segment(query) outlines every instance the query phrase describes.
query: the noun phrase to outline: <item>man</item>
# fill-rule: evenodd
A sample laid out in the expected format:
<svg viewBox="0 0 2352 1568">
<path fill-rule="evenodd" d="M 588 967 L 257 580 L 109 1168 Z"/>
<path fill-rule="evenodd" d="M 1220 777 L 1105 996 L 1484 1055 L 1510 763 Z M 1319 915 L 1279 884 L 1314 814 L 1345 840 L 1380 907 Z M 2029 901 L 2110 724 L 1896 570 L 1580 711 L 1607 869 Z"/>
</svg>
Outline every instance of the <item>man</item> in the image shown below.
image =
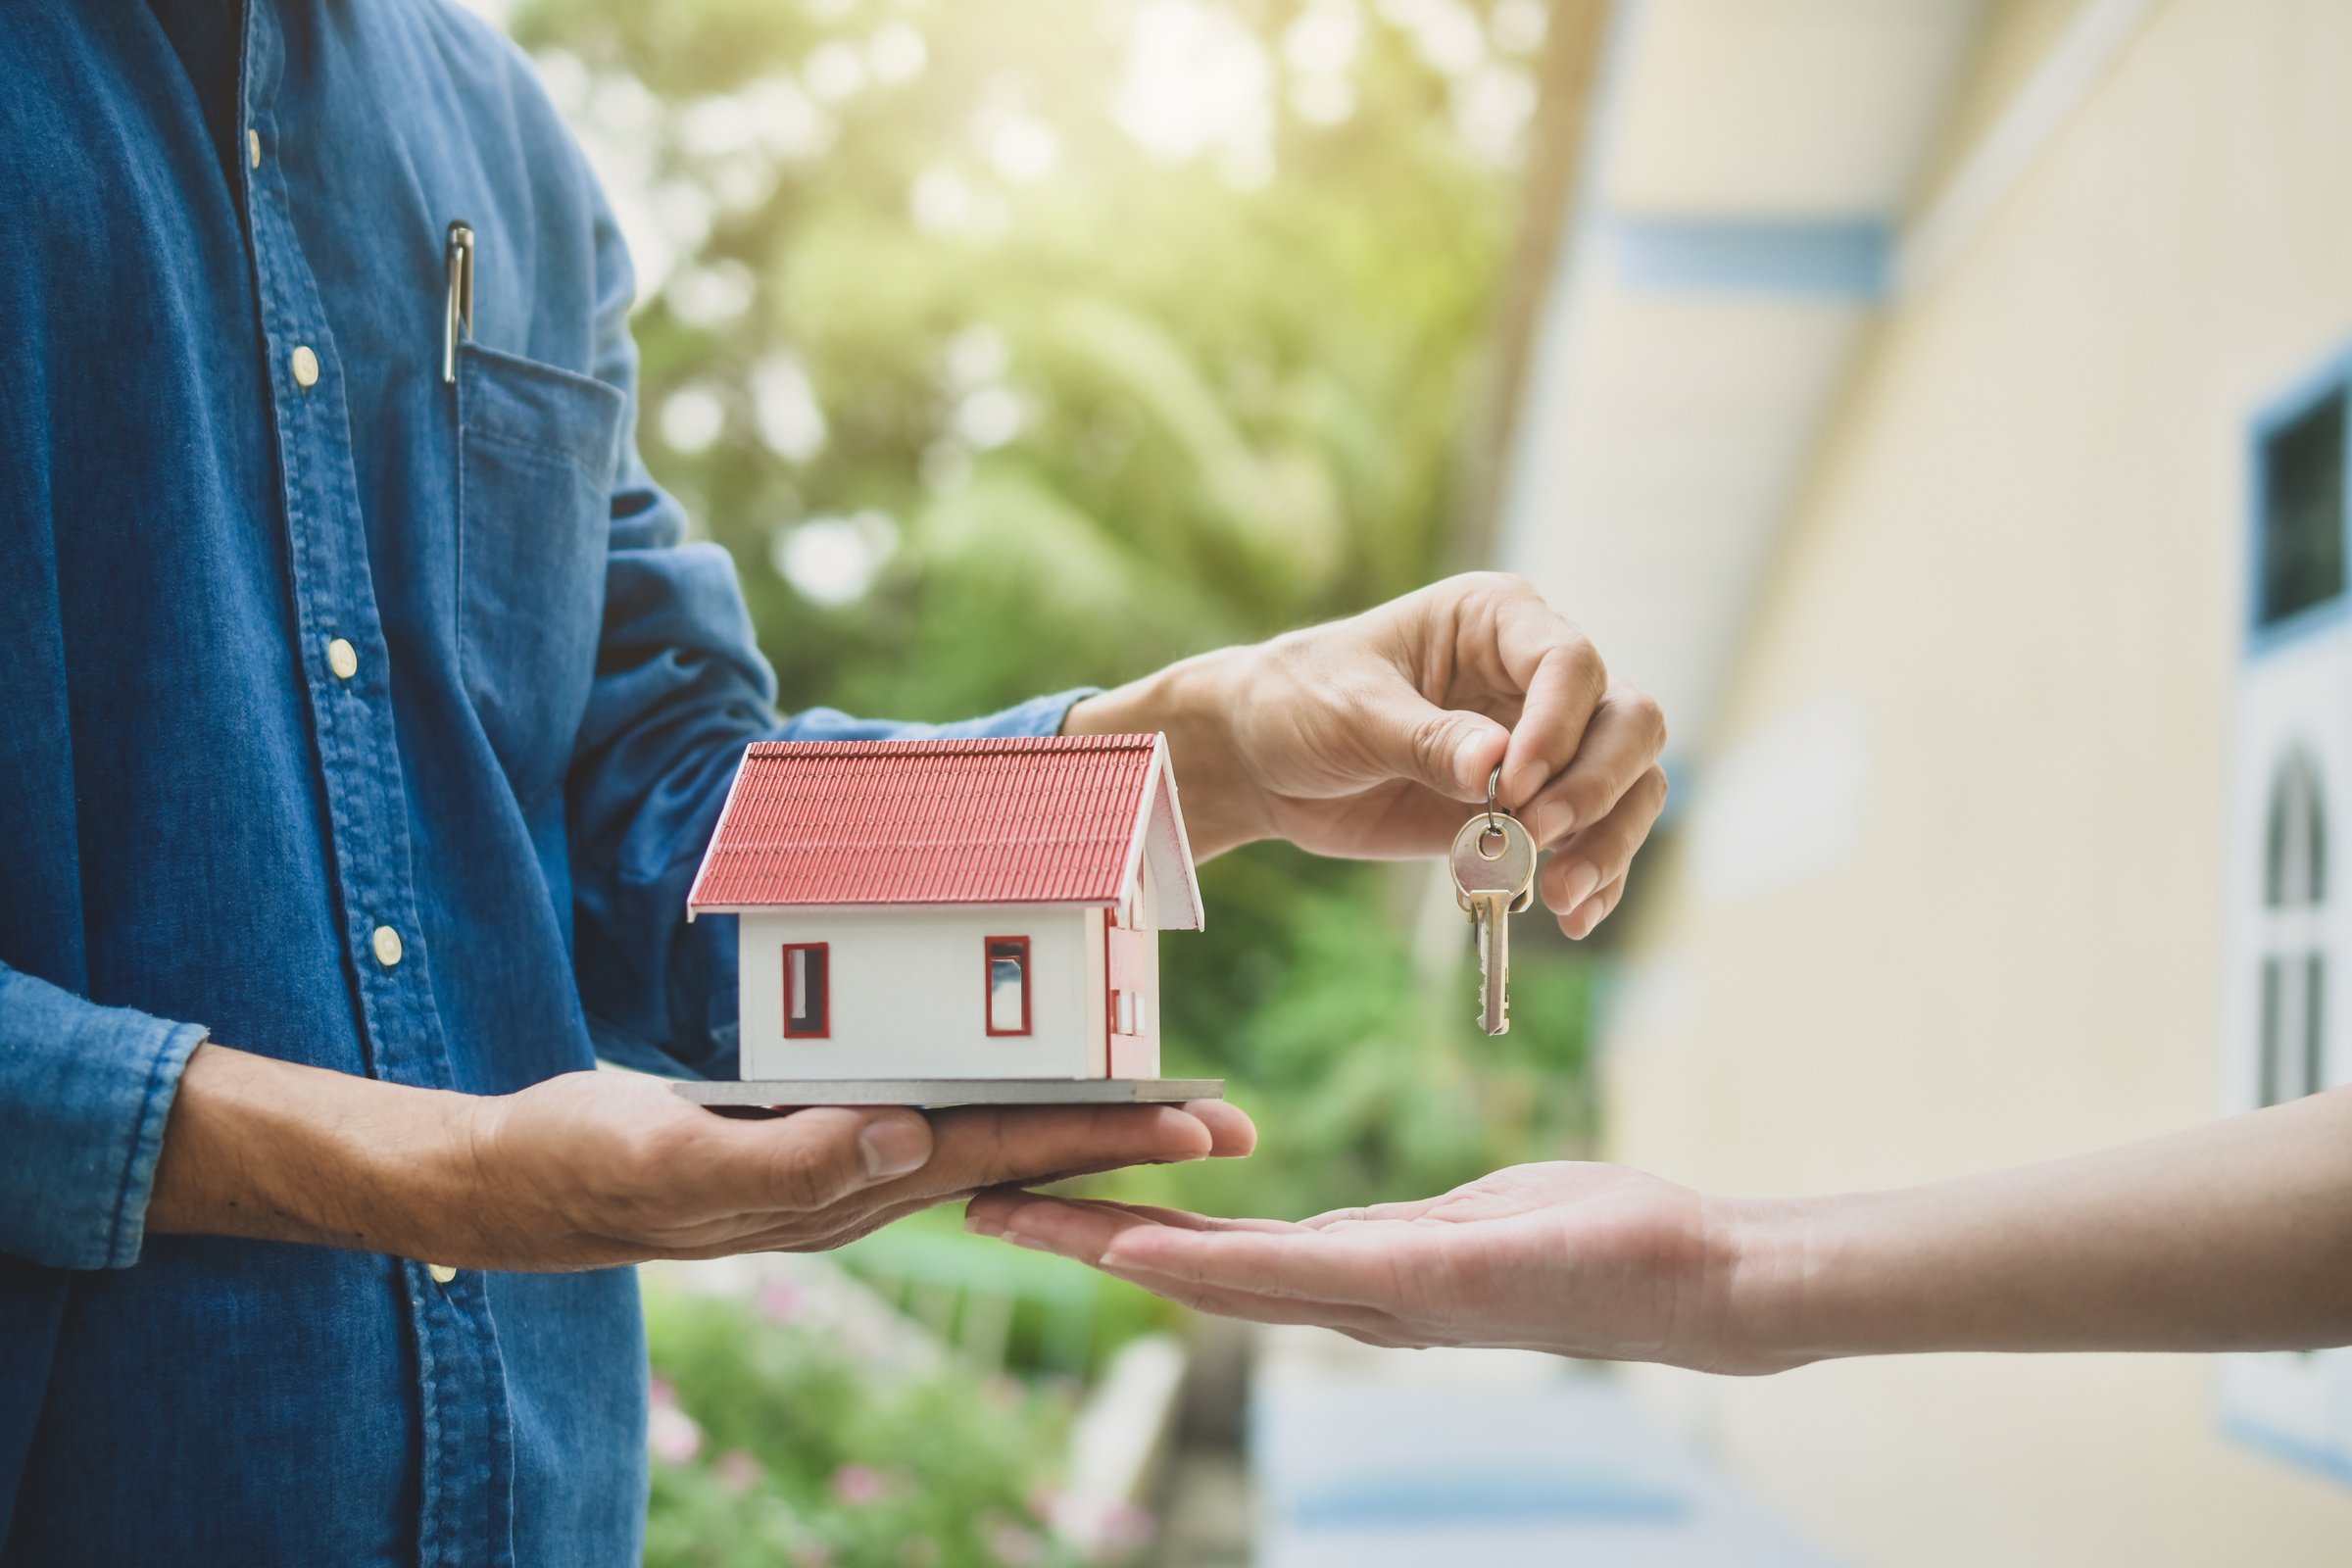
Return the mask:
<svg viewBox="0 0 2352 1568">
<path fill-rule="evenodd" d="M 655 1082 L 588 1072 L 597 1055 L 673 1072 L 725 1073 L 734 1059 L 732 922 L 682 923 L 685 887 L 748 741 L 906 732 L 818 710 L 780 723 L 727 558 L 696 545 L 634 453 L 629 265 L 594 182 L 515 53 L 444 0 L 15 0 L 0 13 L 0 204 L 14 226 L 0 279 L 9 387 L 0 404 L 0 1561 L 612 1564 L 635 1560 L 642 1505 L 645 1366 L 631 1261 L 834 1245 L 921 1206 L 1004 1182 L 1249 1149 L 1253 1129 L 1229 1106 L 947 1113 L 823 1110 L 751 1123 L 688 1108 Z M 1559 854 L 1544 886 L 1573 935 L 1605 916 L 1663 796 L 1659 717 L 1520 582 L 1481 576 L 1443 584 L 1350 621 L 1186 662 L 1123 690 L 1039 699 L 956 733 L 1166 730 L 1200 853 L 1274 834 L 1341 856 L 1436 853 L 1500 765 L 1502 795 Z"/>
</svg>

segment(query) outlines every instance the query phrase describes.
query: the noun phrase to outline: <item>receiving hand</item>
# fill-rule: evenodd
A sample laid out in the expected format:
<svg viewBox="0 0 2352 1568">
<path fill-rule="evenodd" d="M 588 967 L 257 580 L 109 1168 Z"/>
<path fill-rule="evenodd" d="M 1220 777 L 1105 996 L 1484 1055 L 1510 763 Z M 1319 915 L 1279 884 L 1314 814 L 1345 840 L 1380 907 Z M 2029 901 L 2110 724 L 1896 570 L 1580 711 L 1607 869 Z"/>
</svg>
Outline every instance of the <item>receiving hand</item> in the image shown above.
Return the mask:
<svg viewBox="0 0 2352 1568">
<path fill-rule="evenodd" d="M 1482 572 L 1449 578 L 1350 618 L 1190 661 L 1072 709 L 1069 731 L 1167 730 L 1196 850 L 1202 858 L 1253 838 L 1282 837 L 1319 854 L 1365 858 L 1442 856 L 1500 766 L 1499 802 L 1525 819 L 1540 848 L 1556 851 L 1539 878 L 1539 891 L 1569 936 L 1583 938 L 1622 900 L 1629 864 L 1665 804 L 1664 721 L 1656 703 L 1611 677 L 1595 648 L 1519 577 Z"/>
<path fill-rule="evenodd" d="M 1545 1163 L 1507 1168 L 1430 1200 L 1341 1210 L 1299 1223 L 1219 1219 L 1158 1208 L 998 1191 L 976 1197 L 967 1212 L 967 1228 L 1082 1261 L 1201 1311 L 1269 1323 L 1318 1324 L 1383 1347 L 1479 1346 L 1532 1348 L 1587 1358 L 1654 1360 L 1720 1371 L 1764 1371 L 1781 1364 L 1735 1353 L 1723 1330 L 1735 1252 L 1707 1199 L 1656 1178 L 1603 1163 Z"/>
</svg>

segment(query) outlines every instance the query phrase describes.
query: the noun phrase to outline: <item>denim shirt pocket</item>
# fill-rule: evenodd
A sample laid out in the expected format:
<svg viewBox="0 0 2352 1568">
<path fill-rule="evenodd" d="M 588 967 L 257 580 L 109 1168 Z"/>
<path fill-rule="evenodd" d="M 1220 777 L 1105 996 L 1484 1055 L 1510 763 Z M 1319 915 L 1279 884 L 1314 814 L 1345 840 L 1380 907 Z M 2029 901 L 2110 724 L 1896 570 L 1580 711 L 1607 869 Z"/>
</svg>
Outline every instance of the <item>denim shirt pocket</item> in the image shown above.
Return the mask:
<svg viewBox="0 0 2352 1568">
<path fill-rule="evenodd" d="M 563 780 L 591 687 L 602 619 L 611 497 L 625 403 L 619 391 L 589 376 L 469 343 L 462 345 L 459 375 L 458 654 L 464 690 L 518 802 L 532 808 Z"/>
</svg>

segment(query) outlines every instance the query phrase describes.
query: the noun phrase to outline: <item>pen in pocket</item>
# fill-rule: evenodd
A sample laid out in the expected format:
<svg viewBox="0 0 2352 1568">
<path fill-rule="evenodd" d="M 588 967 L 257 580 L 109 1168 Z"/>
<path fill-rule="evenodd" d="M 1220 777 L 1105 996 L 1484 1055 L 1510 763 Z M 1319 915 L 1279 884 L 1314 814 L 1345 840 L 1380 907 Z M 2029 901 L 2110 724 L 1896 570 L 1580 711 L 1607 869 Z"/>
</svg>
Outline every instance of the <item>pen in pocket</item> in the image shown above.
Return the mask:
<svg viewBox="0 0 2352 1568">
<path fill-rule="evenodd" d="M 442 370 L 444 384 L 455 384 L 461 327 L 468 339 L 473 333 L 474 230 L 464 220 L 454 220 L 448 225 L 445 249 L 447 287 Z"/>
</svg>

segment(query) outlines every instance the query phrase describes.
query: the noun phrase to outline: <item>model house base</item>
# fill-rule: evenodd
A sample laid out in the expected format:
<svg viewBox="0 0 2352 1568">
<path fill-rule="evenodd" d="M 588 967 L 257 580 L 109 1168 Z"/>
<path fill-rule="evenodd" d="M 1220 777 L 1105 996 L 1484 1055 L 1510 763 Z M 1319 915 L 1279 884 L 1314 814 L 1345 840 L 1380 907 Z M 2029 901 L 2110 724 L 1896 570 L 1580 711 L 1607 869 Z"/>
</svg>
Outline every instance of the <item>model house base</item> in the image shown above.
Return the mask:
<svg viewBox="0 0 2352 1568">
<path fill-rule="evenodd" d="M 760 1081 L 683 1083 L 676 1086 L 678 1094 L 698 1103 L 714 1106 L 774 1108 L 818 1106 L 907 1105 L 923 1109 L 984 1104 L 1178 1103 L 1222 1098 L 1222 1079 L 913 1079 Z"/>
</svg>

